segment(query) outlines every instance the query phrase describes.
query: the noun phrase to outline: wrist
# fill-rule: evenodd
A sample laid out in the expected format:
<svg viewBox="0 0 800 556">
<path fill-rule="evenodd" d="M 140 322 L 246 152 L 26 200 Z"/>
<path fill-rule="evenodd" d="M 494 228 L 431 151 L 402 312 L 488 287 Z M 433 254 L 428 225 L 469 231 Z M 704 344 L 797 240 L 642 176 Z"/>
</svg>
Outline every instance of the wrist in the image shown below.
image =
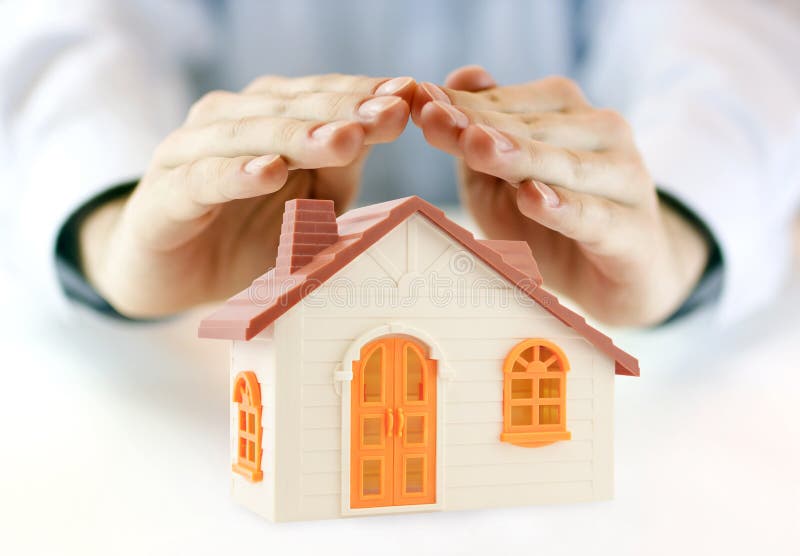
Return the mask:
<svg viewBox="0 0 800 556">
<path fill-rule="evenodd" d="M 659 197 L 659 210 L 667 238 L 667 250 L 671 279 L 673 283 L 674 299 L 669 310 L 660 321 L 663 322 L 672 318 L 684 305 L 698 286 L 706 272 L 715 243 L 710 233 L 703 223 L 676 200 L 660 192 Z"/>
<path fill-rule="evenodd" d="M 80 267 L 87 282 L 106 299 L 108 298 L 103 280 L 104 270 L 110 241 L 129 195 L 112 199 L 96 207 L 86 215 L 80 225 L 78 232 L 78 239 L 80 251 Z"/>
<path fill-rule="evenodd" d="M 104 260 L 109 238 L 113 229 L 111 216 L 124 201 L 135 187 L 135 182 L 128 182 L 111 187 L 89 199 L 75 210 L 62 225 L 57 236 L 55 248 L 55 256 L 57 279 L 65 296 L 79 304 L 111 317 L 126 319 L 108 300 L 101 292 L 98 283 L 100 261 Z"/>
</svg>

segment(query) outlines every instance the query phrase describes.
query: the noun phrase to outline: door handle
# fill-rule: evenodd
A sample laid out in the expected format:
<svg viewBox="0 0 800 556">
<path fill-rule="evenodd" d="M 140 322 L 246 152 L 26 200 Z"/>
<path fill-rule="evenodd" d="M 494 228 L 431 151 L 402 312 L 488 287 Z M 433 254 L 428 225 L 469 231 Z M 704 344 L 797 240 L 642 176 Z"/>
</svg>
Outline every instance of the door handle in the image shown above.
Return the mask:
<svg viewBox="0 0 800 556">
<path fill-rule="evenodd" d="M 405 425 L 405 416 L 402 408 L 397 408 L 398 416 L 398 437 L 402 438 Z"/>
<path fill-rule="evenodd" d="M 393 433 L 394 425 L 394 414 L 392 408 L 386 408 L 387 426 L 387 431 L 386 433 L 387 437 L 391 437 Z"/>
</svg>

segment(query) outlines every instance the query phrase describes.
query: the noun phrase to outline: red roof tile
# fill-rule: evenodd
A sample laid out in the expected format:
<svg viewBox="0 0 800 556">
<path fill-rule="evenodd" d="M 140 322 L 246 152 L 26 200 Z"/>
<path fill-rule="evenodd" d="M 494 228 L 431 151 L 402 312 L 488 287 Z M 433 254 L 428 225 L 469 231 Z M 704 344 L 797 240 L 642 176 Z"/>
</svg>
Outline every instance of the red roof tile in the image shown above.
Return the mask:
<svg viewBox="0 0 800 556">
<path fill-rule="evenodd" d="M 500 254 L 503 261 L 511 266 L 523 271 L 528 276 L 533 277 L 540 285 L 542 280 L 538 267 L 528 243 L 523 241 L 497 240 L 478 240 L 483 244 Z"/>
<path fill-rule="evenodd" d="M 337 219 L 338 239 L 320 249 L 320 244 L 334 238 L 330 235 L 308 242 L 290 231 L 298 231 L 302 234 L 318 232 L 293 223 L 308 217 L 321 216 L 327 220 L 318 233 L 334 234 L 327 216 L 307 214 L 301 211 L 313 209 L 302 200 L 288 202 L 279 250 L 286 257 L 296 243 L 300 245 L 313 244 L 314 255 L 309 259 L 303 259 L 310 249 L 296 250 L 300 258 L 286 258 L 280 260 L 278 266 L 255 280 L 250 287 L 231 298 L 199 325 L 199 337 L 249 340 L 397 226 L 415 213 L 421 214 L 568 326 L 572 328 L 602 352 L 616 361 L 616 374 L 639 376 L 638 360 L 614 345 L 611 339 L 586 323 L 584 318 L 559 303 L 556 297 L 540 287 L 542 280 L 528 243 L 519 241 L 478 240 L 468 231 L 446 217 L 443 211 L 418 197 L 413 196 L 352 210 Z M 281 251 L 285 241 L 293 245 Z M 315 206 L 323 212 L 327 211 L 319 204 Z M 303 261 L 303 266 L 292 262 Z"/>
</svg>

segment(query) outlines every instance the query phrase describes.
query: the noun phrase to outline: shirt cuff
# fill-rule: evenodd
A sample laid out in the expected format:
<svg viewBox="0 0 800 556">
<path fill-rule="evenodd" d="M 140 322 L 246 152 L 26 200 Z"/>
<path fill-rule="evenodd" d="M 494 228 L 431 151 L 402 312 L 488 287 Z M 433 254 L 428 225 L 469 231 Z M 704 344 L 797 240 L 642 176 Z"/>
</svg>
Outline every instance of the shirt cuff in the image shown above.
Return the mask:
<svg viewBox="0 0 800 556">
<path fill-rule="evenodd" d="M 718 243 L 708 226 L 692 211 L 688 207 L 671 195 L 659 189 L 658 193 L 660 201 L 669 207 L 691 224 L 704 236 L 710 248 L 705 268 L 700 278 L 691 293 L 677 310 L 660 324 L 662 325 L 674 322 L 692 313 L 699 308 L 717 303 L 722 293 L 723 279 L 723 265 L 722 254 Z"/>
<path fill-rule="evenodd" d="M 59 230 L 56 241 L 55 252 L 55 265 L 57 280 L 66 297 L 74 302 L 92 309 L 98 313 L 120 320 L 133 321 L 141 321 L 138 319 L 132 319 L 121 314 L 112 307 L 87 280 L 82 267 L 82 257 L 79 232 L 84 219 L 97 208 L 109 202 L 127 195 L 133 190 L 137 182 L 129 182 L 112 187 L 91 198 L 71 214 Z"/>
<path fill-rule="evenodd" d="M 775 296 L 788 273 L 791 256 L 788 212 L 779 202 L 779 196 L 760 172 L 760 162 L 722 117 L 708 111 L 704 114 L 689 101 L 675 113 L 655 115 L 650 110 L 647 118 L 641 112 L 633 120 L 638 144 L 648 168 L 658 184 L 697 216 L 710 231 L 720 250 L 721 292 L 714 308 L 715 320 L 722 326 L 741 320 L 766 304 Z"/>
</svg>

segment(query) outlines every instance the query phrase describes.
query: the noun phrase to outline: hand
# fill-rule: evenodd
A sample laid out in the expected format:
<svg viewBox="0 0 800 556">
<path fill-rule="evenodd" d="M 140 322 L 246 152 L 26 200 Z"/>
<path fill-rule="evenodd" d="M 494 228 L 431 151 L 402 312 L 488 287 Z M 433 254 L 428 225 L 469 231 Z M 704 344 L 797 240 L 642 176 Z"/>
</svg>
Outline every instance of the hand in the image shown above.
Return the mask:
<svg viewBox="0 0 800 556">
<path fill-rule="evenodd" d="M 134 317 L 153 317 L 172 313 L 194 305 L 234 294 L 274 263 L 285 201 L 295 197 L 333 199 L 338 211 L 343 211 L 356 195 L 362 167 L 370 145 L 392 141 L 404 131 L 416 85 L 412 78 L 383 79 L 340 75 L 325 75 L 293 79 L 271 76 L 259 78 L 240 93 L 212 91 L 193 105 L 183 126 L 171 133 L 157 148 L 146 173 L 128 199 L 102 207 L 89 216 L 80 231 L 84 270 L 91 283 L 119 312 Z"/>
<path fill-rule="evenodd" d="M 488 73 L 476 66 L 458 69 L 447 78 L 445 89 L 426 82 L 418 86 L 412 106 L 412 116 L 430 144 L 459 158 L 459 179 L 464 203 L 489 238 L 529 241 L 547 286 L 557 288 L 582 305 L 593 317 L 614 325 L 646 325 L 660 322 L 680 306 L 697 282 L 705 266 L 710 248 L 701 231 L 659 202 L 653 182 L 637 150 L 627 123 L 618 113 L 590 106 L 576 85 L 563 77 L 552 77 L 520 85 L 498 87 Z"/>
</svg>

